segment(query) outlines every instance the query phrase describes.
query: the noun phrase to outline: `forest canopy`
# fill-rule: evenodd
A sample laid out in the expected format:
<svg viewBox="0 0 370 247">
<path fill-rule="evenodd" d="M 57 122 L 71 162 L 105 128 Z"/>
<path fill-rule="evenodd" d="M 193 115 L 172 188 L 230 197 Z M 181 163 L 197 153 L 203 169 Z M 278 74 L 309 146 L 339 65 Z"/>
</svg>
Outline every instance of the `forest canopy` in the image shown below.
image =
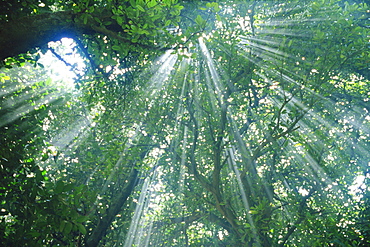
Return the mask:
<svg viewBox="0 0 370 247">
<path fill-rule="evenodd" d="M 370 76 L 369 72 L 370 50 L 370 9 L 364 1 L 304 0 L 278 1 L 238 0 L 191 1 L 181 0 L 2 0 L 0 7 L 0 246 L 7 246 L 318 246 L 370 246 Z"/>
</svg>

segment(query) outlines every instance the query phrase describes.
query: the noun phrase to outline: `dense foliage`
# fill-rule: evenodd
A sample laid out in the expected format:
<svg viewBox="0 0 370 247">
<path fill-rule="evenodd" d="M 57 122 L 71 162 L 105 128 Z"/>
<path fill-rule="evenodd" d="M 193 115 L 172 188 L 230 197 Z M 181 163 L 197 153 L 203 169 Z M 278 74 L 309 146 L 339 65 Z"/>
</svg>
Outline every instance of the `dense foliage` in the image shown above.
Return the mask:
<svg viewBox="0 0 370 247">
<path fill-rule="evenodd" d="M 5 246 L 331 246 L 368 246 L 370 242 L 369 180 L 370 176 L 370 134 L 369 31 L 368 6 L 360 1 L 240 1 L 116 0 L 26 1 L 1 1 L 0 10 L 0 56 L 2 68 L 0 72 L 0 163 L 1 169 L 0 198 L 0 245 Z M 55 76 L 58 72 L 57 66 L 66 68 L 74 73 L 73 88 L 66 84 L 67 72 L 61 82 Z"/>
</svg>

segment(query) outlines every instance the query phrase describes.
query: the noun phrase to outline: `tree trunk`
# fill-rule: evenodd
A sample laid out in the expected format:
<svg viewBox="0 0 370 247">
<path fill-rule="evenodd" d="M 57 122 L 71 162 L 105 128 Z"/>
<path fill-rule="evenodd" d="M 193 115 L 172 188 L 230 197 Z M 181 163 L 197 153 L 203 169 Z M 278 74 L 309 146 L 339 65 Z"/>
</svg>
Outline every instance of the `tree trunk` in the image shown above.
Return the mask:
<svg viewBox="0 0 370 247">
<path fill-rule="evenodd" d="M 135 187 L 138 176 L 138 169 L 133 169 L 128 179 L 128 183 L 124 187 L 119 195 L 112 196 L 116 199 L 108 206 L 110 206 L 107 210 L 105 214 L 99 221 L 97 225 L 92 232 L 85 241 L 87 247 L 96 247 L 99 243 L 103 236 L 105 236 L 107 230 L 116 216 L 122 209 L 123 206 L 132 192 Z"/>
<path fill-rule="evenodd" d="M 57 41 L 64 37 L 74 37 L 79 34 L 88 32 L 88 26 L 77 25 L 74 21 L 74 19 L 77 15 L 71 12 L 56 12 L 54 13 L 47 13 L 19 18 L 15 21 L 6 22 L 0 25 L 0 60 L 4 60 L 5 58 L 14 56 L 31 50 L 37 47 L 41 47 L 52 41 Z"/>
<path fill-rule="evenodd" d="M 53 12 L 23 17 L 13 21 L 0 23 L 0 61 L 30 51 L 35 48 L 46 46 L 48 42 L 57 41 L 64 37 L 76 39 L 82 39 L 83 35 L 102 34 L 110 38 L 137 48 L 143 48 L 147 50 L 164 50 L 168 48 L 161 48 L 151 45 L 145 44 L 138 42 L 132 42 L 131 36 L 122 31 L 122 26 L 112 20 L 110 11 L 102 10 L 100 13 L 88 16 L 83 22 L 81 16 L 88 13 L 83 12 L 77 13 L 70 11 Z M 103 26 L 95 19 L 113 21 L 109 26 Z"/>
</svg>

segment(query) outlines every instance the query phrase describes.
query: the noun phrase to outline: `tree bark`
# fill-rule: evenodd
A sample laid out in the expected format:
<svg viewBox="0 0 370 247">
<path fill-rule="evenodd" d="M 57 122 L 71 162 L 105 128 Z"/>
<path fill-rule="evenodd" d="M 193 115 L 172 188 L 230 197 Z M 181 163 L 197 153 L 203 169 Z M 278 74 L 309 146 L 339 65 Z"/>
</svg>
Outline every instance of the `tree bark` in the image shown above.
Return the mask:
<svg viewBox="0 0 370 247">
<path fill-rule="evenodd" d="M 37 47 L 41 47 L 52 41 L 57 41 L 64 37 L 74 37 L 79 34 L 89 32 L 88 26 L 79 25 L 74 22 L 76 15 L 75 13 L 66 11 L 64 12 L 46 13 L 23 17 L 13 21 L 2 23 L 0 26 L 0 60 L 4 60 L 8 57 L 12 57 L 22 53 L 25 53 Z"/>
<path fill-rule="evenodd" d="M 52 41 L 57 41 L 64 37 L 76 39 L 82 39 L 84 35 L 101 34 L 117 40 L 121 43 L 124 43 L 149 50 L 155 50 L 160 49 L 152 45 L 132 42 L 131 37 L 122 31 L 122 27 L 116 23 L 111 18 L 112 13 L 107 13 L 107 11 L 103 11 L 99 14 L 90 15 L 84 23 L 80 16 L 87 13 L 75 13 L 71 11 L 60 11 L 28 16 L 7 22 L 0 23 L 0 61 L 30 51 L 35 48 L 45 46 Z M 107 26 L 103 26 L 93 19 L 96 18 L 100 20 L 108 19 L 114 23 Z"/>
<path fill-rule="evenodd" d="M 110 205 L 105 214 L 99 221 L 97 225 L 89 236 L 88 235 L 85 241 L 87 247 L 96 247 L 99 243 L 103 236 L 105 236 L 107 230 L 110 226 L 116 215 L 121 211 L 123 206 L 126 202 L 128 198 L 131 194 L 135 187 L 138 176 L 138 169 L 133 169 L 128 179 L 128 184 L 124 187 L 119 195 L 114 196 L 115 200 Z"/>
</svg>

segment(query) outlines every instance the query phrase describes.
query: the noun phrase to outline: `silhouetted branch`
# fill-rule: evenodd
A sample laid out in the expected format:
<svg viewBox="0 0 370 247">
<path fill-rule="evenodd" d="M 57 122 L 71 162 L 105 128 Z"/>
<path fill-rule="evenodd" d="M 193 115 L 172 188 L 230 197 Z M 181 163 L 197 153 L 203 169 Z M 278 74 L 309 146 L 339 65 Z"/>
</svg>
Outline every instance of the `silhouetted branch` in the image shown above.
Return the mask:
<svg viewBox="0 0 370 247">
<path fill-rule="evenodd" d="M 55 50 L 56 49 L 54 49 L 50 47 L 49 49 L 55 57 L 59 59 L 61 61 L 68 67 L 73 67 L 73 65 L 69 63 L 58 54 Z"/>
<path fill-rule="evenodd" d="M 307 205 L 306 202 L 316 191 L 316 189 L 312 189 L 309 193 L 309 194 L 303 197 L 301 202 L 300 203 L 300 209 L 298 213 L 299 216 L 297 220 L 295 221 L 293 225 L 291 225 L 287 232 L 287 233 L 282 240 L 282 241 L 279 245 L 279 247 L 284 247 L 286 242 L 287 242 L 290 237 L 294 232 L 299 224 L 305 219 L 305 214 L 301 213 L 303 212 L 303 210 L 307 209 Z"/>
</svg>

